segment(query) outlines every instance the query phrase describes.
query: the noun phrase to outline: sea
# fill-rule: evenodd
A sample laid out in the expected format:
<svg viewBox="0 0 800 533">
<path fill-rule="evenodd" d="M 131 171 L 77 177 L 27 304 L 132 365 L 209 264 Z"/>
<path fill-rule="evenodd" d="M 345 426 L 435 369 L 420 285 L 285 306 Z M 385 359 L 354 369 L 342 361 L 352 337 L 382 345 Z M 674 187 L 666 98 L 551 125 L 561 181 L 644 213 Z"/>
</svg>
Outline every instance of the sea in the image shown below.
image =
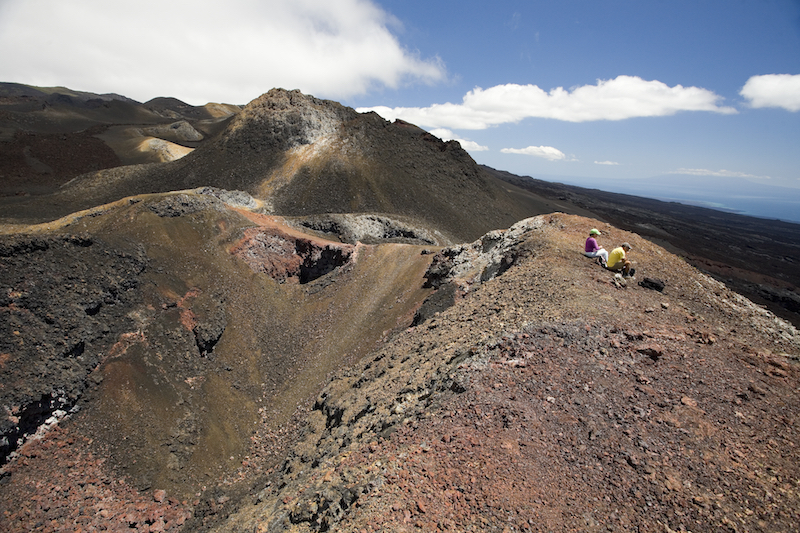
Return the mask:
<svg viewBox="0 0 800 533">
<path fill-rule="evenodd" d="M 570 176 L 538 175 L 533 177 L 542 180 L 619 193 L 707 208 L 759 218 L 778 220 L 800 224 L 800 188 L 784 187 L 740 178 L 708 176 L 667 175 L 641 179 L 619 179 L 591 178 Z"/>
</svg>

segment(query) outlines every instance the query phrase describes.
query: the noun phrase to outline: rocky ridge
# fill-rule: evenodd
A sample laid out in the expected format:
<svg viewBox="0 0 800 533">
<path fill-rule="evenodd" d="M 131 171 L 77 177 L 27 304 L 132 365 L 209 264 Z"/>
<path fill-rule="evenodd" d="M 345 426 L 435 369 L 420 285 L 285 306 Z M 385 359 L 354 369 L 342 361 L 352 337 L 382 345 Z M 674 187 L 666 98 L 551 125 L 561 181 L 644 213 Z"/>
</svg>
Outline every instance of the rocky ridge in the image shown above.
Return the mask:
<svg viewBox="0 0 800 533">
<path fill-rule="evenodd" d="M 84 410 L 48 423 L 50 430 L 21 447 L 3 472 L 2 489 L 14 506 L 0 509 L 6 531 L 58 531 L 90 526 L 153 531 L 409 531 L 600 530 L 607 527 L 645 531 L 733 529 L 791 531 L 797 520 L 797 360 L 800 355 L 798 331 L 657 246 L 635 235 L 602 225 L 606 238 L 631 242 L 641 279 L 618 279 L 579 253 L 589 219 L 557 214 L 528 219 L 504 231 L 493 231 L 472 244 L 434 250 L 396 243 L 389 249 L 425 259 L 417 283 L 431 286 L 417 314 L 416 325 L 384 339 L 347 366 L 335 365 L 325 388 L 279 425 L 263 403 L 249 441 L 218 482 L 196 486 L 193 496 L 125 464 L 118 459 L 138 449 L 152 456 L 155 444 L 125 448 L 91 427 L 89 398 L 102 398 L 104 388 L 134 391 L 101 366 L 101 387 L 80 400 Z M 165 357 L 180 346 L 175 339 L 191 339 L 198 367 L 171 371 L 187 377 L 182 400 L 189 405 L 165 442 L 170 476 L 192 464 L 195 453 L 208 453 L 196 440 L 210 423 L 197 415 L 207 409 L 191 390 L 228 373 L 225 340 L 242 317 L 202 284 L 157 306 L 176 320 L 161 338 L 155 322 L 136 335 L 123 334 L 109 353 L 121 363 L 149 352 Z M 232 215 L 215 195 L 154 197 L 82 222 L 97 235 L 96 221 L 152 215 L 154 222 L 194 223 L 209 214 Z M 308 284 L 314 295 L 347 282 L 346 267 Z M 146 271 L 157 273 L 167 265 L 152 244 L 144 244 Z M 644 277 L 663 280 L 663 292 L 645 288 Z M 303 286 L 272 277 L 268 287 Z M 157 421 L 135 416 L 140 431 Z M 358 299 L 370 294 L 362 279 Z M 12 369 L 15 361 L 5 358 L 4 370 Z M 150 284 L 140 271 L 139 286 Z M 348 336 L 355 330 L 347 315 Z M 327 346 L 338 337 L 325 334 Z M 283 235 L 297 235 L 287 225 Z"/>
<path fill-rule="evenodd" d="M 800 328 L 800 279 L 797 264 L 800 259 L 800 225 L 774 220 L 758 219 L 673 203 L 576 187 L 516 176 L 483 167 L 489 172 L 508 182 L 556 201 L 568 202 L 572 206 L 592 210 L 592 217 L 643 236 L 687 260 L 693 265 L 724 283 L 730 288 L 765 306 L 783 318 Z"/>
<path fill-rule="evenodd" d="M 465 287 L 457 303 L 408 330 L 369 357 L 333 377 L 306 416 L 305 435 L 256 498 L 215 531 L 531 531 L 616 529 L 646 531 L 792 530 L 798 517 L 797 378 L 800 336 L 794 328 L 637 236 L 611 230 L 613 236 L 633 241 L 639 270 L 665 280 L 664 292 L 643 288 L 630 278 L 621 283 L 573 250 L 582 240 L 585 220 L 556 215 L 527 220 L 470 247 L 442 251 L 438 257 L 452 268 L 433 267 L 436 277 Z M 462 259 L 480 250 L 485 265 L 464 275 Z"/>
</svg>

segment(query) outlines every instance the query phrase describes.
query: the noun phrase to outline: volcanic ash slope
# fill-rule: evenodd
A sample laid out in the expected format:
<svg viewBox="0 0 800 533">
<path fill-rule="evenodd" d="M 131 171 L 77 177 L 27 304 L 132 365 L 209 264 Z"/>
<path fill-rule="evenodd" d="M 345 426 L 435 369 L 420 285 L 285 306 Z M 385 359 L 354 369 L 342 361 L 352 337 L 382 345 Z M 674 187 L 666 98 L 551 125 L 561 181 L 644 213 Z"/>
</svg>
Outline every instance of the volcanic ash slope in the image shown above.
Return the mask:
<svg viewBox="0 0 800 533">
<path fill-rule="evenodd" d="M 134 197 L 2 240 L 3 277 L 2 394 L 4 431 L 40 423 L 41 434 L 14 450 L 2 472 L 0 522 L 4 531 L 105 528 L 176 531 L 375 531 L 634 530 L 646 531 L 793 530 L 798 522 L 798 369 L 800 337 L 795 329 L 641 237 L 601 223 L 603 243 L 632 242 L 637 279 L 619 280 L 580 253 L 587 230 L 598 221 L 562 214 L 542 215 L 487 234 L 475 242 L 442 249 L 411 244 L 345 244 L 303 234 L 285 219 L 249 212 L 206 190 Z M 662 293 L 637 284 L 645 277 L 665 281 Z"/>
<path fill-rule="evenodd" d="M 48 225 L 27 228 L 28 233 L 5 236 L 0 243 L 2 308 L 0 344 L 0 398 L 3 460 L 10 459 L 3 471 L 0 523 L 7 520 L 5 531 L 21 531 L 60 510 L 96 516 L 89 502 L 102 502 L 108 488 L 119 505 L 105 517 L 112 523 L 123 523 L 135 505 L 121 506 L 131 496 L 127 491 L 165 491 L 174 502 L 185 501 L 235 474 L 254 445 L 255 433 L 277 432 L 288 424 L 297 406 L 316 394 L 328 373 L 369 353 L 382 338 L 411 323 L 415 310 L 431 290 L 422 287 L 431 256 L 423 246 L 343 244 L 304 234 L 286 225 L 283 220 L 232 207 L 212 195 L 186 192 L 135 197 Z M 111 487 L 95 477 L 83 478 L 89 457 L 102 458 Z M 50 503 L 45 507 L 19 507 L 37 493 Z M 79 494 L 88 500 L 74 508 L 71 498 Z M 64 479 L 55 473 L 62 467 L 72 472 Z M 74 448 L 66 458 L 58 450 Z M 65 483 L 73 492 L 61 493 Z"/>
<path fill-rule="evenodd" d="M 601 228 L 606 242 L 631 241 L 638 279 L 619 280 L 580 253 L 590 220 L 559 214 L 524 220 L 505 232 L 493 232 L 472 244 L 444 250 L 434 261 L 428 278 L 448 293 L 441 310 L 330 380 L 307 418 L 306 434 L 255 500 L 215 531 L 603 531 L 608 530 L 669 531 L 794 531 L 800 517 L 798 500 L 800 485 L 798 356 L 800 337 L 795 329 L 648 241 L 609 226 Z M 662 292 L 638 284 L 645 276 L 666 282 Z"/>
</svg>

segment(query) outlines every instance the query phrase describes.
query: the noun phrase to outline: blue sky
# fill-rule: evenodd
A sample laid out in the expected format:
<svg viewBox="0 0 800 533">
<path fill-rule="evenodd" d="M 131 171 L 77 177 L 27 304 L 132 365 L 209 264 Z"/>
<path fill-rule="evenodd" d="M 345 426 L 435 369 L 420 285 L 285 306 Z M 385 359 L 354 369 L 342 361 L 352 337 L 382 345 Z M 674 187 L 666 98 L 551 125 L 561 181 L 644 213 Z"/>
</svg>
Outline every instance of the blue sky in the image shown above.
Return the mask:
<svg viewBox="0 0 800 533">
<path fill-rule="evenodd" d="M 110 1 L 0 0 L 0 49 L 15 51 L 0 55 L 0 80 L 43 86 L 61 85 L 91 92 L 117 92 L 140 101 L 170 95 L 199 106 L 208 102 L 245 103 L 274 87 L 294 88 L 359 109 L 374 109 L 388 119 L 403 118 L 447 139 L 458 139 L 477 161 L 502 170 L 611 190 L 637 188 L 664 198 L 687 196 L 686 178 L 719 194 L 721 201 L 697 200 L 746 211 L 725 199 L 734 195 L 753 197 L 753 182 L 778 191 L 775 198 L 797 198 L 777 216 L 800 221 L 800 0 L 610 1 L 597 0 L 416 2 L 407 0 L 171 1 L 142 0 L 136 3 Z M 771 216 L 770 207 L 752 214 Z"/>
</svg>

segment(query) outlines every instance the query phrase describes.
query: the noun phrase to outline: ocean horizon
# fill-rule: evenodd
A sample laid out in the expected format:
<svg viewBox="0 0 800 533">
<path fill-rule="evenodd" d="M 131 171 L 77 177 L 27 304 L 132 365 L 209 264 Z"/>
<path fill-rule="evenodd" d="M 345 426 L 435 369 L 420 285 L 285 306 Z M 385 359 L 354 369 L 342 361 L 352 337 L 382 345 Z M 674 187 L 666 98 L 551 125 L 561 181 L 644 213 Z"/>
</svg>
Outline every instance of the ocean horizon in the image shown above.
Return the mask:
<svg viewBox="0 0 800 533">
<path fill-rule="evenodd" d="M 573 176 L 537 175 L 532 178 L 610 192 L 630 195 L 712 209 L 720 211 L 759 218 L 800 224 L 800 188 L 783 187 L 759 183 L 740 178 L 670 175 L 641 179 L 604 179 Z"/>
</svg>

